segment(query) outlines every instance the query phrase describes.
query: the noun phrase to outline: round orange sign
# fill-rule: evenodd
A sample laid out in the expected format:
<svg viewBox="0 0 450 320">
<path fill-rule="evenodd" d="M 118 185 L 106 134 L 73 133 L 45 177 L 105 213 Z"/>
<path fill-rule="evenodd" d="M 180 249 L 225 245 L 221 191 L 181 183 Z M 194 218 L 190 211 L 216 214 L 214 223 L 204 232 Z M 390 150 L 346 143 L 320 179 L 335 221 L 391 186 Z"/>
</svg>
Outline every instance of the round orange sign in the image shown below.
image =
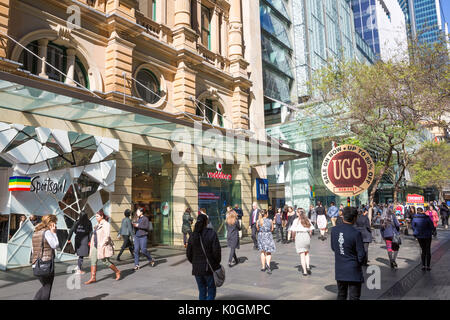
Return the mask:
<svg viewBox="0 0 450 320">
<path fill-rule="evenodd" d="M 359 194 L 366 190 L 370 186 L 373 181 L 375 168 L 373 160 L 367 151 L 357 146 L 349 145 L 341 145 L 331 150 L 324 159 L 322 164 L 321 175 L 326 187 L 335 194 L 341 196 L 354 196 Z"/>
</svg>

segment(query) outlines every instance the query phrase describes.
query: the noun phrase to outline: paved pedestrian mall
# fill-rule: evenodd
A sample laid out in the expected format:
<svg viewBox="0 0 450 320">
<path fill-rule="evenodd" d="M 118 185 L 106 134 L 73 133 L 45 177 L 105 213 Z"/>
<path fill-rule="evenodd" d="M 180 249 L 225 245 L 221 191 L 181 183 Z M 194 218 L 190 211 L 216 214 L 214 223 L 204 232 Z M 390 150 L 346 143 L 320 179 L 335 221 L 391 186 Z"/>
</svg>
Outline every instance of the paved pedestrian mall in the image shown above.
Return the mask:
<svg viewBox="0 0 450 320">
<path fill-rule="evenodd" d="M 334 274 L 334 257 L 328 240 L 323 242 L 317 239 L 317 231 L 311 243 L 311 256 L 312 276 L 302 277 L 299 257 L 295 252 L 294 243 L 285 244 L 277 243 L 277 250 L 274 254 L 271 265 L 273 270 L 272 275 L 260 271 L 260 263 L 259 252 L 253 249 L 253 245 L 246 239 L 238 252 L 241 263 L 231 268 L 227 264 L 229 249 L 222 247 L 222 264 L 226 267 L 227 277 L 225 284 L 217 290 L 217 300 L 280 299 L 295 300 L 299 299 L 332 300 L 336 298 L 337 290 Z M 115 281 L 111 270 L 99 265 L 96 284 L 83 285 L 89 278 L 89 272 L 82 276 L 66 273 L 77 263 L 58 263 L 51 298 L 55 299 L 70 300 L 84 299 L 88 300 L 111 299 L 148 299 L 152 300 L 167 299 L 194 300 L 198 299 L 198 292 L 194 278 L 191 274 L 191 265 L 181 250 L 158 248 L 152 248 L 151 252 L 157 260 L 157 265 L 152 269 L 145 260 L 141 261 L 141 269 L 135 272 L 128 252 L 123 254 L 123 259 L 128 259 L 117 264 L 122 273 L 122 280 Z M 432 271 L 426 274 L 420 270 L 420 251 L 418 242 L 411 236 L 403 236 L 403 244 L 400 249 L 397 261 L 399 268 L 394 271 L 390 269 L 384 244 L 372 243 L 369 249 L 369 265 L 380 266 L 381 276 L 381 288 L 370 290 L 364 284 L 361 299 L 448 299 L 450 285 L 448 276 L 450 232 L 439 227 L 437 239 L 432 242 Z M 25 300 L 31 299 L 40 287 L 39 281 L 32 276 L 30 267 L 0 272 L 0 299 Z M 85 260 L 84 270 L 89 270 L 89 260 Z M 371 276 L 366 273 L 364 278 Z"/>
</svg>

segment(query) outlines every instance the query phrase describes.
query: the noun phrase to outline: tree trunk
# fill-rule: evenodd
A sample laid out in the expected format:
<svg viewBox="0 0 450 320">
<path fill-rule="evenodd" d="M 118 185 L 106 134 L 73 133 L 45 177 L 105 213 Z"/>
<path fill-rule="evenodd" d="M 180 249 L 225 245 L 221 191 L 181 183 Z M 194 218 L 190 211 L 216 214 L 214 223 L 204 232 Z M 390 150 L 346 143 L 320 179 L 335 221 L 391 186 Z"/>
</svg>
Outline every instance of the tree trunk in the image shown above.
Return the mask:
<svg viewBox="0 0 450 320">
<path fill-rule="evenodd" d="M 374 200 L 374 197 L 377 190 L 377 188 L 384 174 L 389 167 L 390 162 L 393 152 L 393 146 L 391 146 L 389 150 L 388 157 L 384 167 L 381 170 L 379 174 L 374 183 L 373 188 L 369 197 L 370 202 L 371 204 Z"/>
</svg>

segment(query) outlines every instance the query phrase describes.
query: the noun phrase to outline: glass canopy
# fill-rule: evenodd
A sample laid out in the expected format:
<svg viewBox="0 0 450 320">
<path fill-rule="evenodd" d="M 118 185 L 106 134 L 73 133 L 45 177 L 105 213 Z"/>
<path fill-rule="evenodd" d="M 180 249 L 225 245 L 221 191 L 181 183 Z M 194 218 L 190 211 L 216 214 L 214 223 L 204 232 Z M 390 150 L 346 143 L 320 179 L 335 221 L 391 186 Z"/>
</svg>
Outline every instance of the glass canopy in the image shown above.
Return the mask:
<svg viewBox="0 0 450 320">
<path fill-rule="evenodd" d="M 72 121 L 95 126 L 107 128 L 170 141 L 186 143 L 186 135 L 191 135 L 194 144 L 200 132 L 206 145 L 209 149 L 212 139 L 223 139 L 224 143 L 216 144 L 216 150 L 227 152 L 231 151 L 234 156 L 238 154 L 253 157 L 252 165 L 265 164 L 264 158 L 271 155 L 277 155 L 278 161 L 284 161 L 307 157 L 309 154 L 252 139 L 232 135 L 232 140 L 228 139 L 225 144 L 225 137 L 233 131 L 222 129 L 215 130 L 213 134 L 204 135 L 211 126 L 200 122 L 196 125 L 192 119 L 180 119 L 180 114 L 175 115 L 144 107 L 135 107 L 95 97 L 90 94 L 86 94 L 34 80 L 3 72 L 0 72 L 0 108 L 9 109 L 44 116 Z M 235 147 L 230 149 L 230 144 Z"/>
</svg>

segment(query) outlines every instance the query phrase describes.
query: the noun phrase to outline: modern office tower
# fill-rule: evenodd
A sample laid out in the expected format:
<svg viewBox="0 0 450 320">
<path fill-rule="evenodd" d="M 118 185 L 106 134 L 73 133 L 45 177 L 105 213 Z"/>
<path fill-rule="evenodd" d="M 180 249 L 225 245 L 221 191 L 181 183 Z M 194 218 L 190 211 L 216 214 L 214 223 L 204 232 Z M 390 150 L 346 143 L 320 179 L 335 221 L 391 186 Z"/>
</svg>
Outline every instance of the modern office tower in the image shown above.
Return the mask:
<svg viewBox="0 0 450 320">
<path fill-rule="evenodd" d="M 352 0 L 352 9 L 354 13 L 354 21 L 356 30 L 371 47 L 373 51 L 377 54 L 379 58 L 385 61 L 394 58 L 403 58 L 407 56 L 407 34 L 405 16 L 399 3 L 395 0 Z"/>
<path fill-rule="evenodd" d="M 307 83 L 318 69 L 323 66 L 331 59 L 356 59 L 365 63 L 372 63 L 376 60 L 376 56 L 370 47 L 355 30 L 353 13 L 350 2 L 345 0 L 278 0 L 278 6 L 284 5 L 288 14 L 290 10 L 296 14 L 291 14 L 292 20 L 293 38 L 289 43 L 292 49 L 292 60 L 295 82 L 290 94 L 296 98 L 291 104 L 287 104 L 282 101 L 268 101 L 265 105 L 265 115 L 266 129 L 269 134 L 292 148 L 312 155 L 306 159 L 288 161 L 276 166 L 268 167 L 269 189 L 269 194 L 272 205 L 278 206 L 286 204 L 306 208 L 316 200 L 322 200 L 325 204 L 330 202 L 339 200 L 324 187 L 320 175 L 320 164 L 325 154 L 331 149 L 331 143 L 322 145 L 322 137 L 329 133 L 322 129 L 323 125 L 318 117 L 308 119 L 304 126 L 300 129 L 298 119 L 304 116 L 296 109 L 303 103 L 315 103 L 314 94 L 308 91 Z M 267 0 L 261 0 L 261 4 L 266 4 Z M 266 16 L 261 14 L 263 20 Z M 337 127 L 336 134 L 340 131 Z"/>
<path fill-rule="evenodd" d="M 442 9 L 442 0 L 398 0 L 399 3 L 405 15 L 408 31 L 411 37 L 418 37 L 419 40 L 430 42 L 432 43 L 438 41 L 441 36 L 448 36 L 448 28 Z"/>
</svg>

